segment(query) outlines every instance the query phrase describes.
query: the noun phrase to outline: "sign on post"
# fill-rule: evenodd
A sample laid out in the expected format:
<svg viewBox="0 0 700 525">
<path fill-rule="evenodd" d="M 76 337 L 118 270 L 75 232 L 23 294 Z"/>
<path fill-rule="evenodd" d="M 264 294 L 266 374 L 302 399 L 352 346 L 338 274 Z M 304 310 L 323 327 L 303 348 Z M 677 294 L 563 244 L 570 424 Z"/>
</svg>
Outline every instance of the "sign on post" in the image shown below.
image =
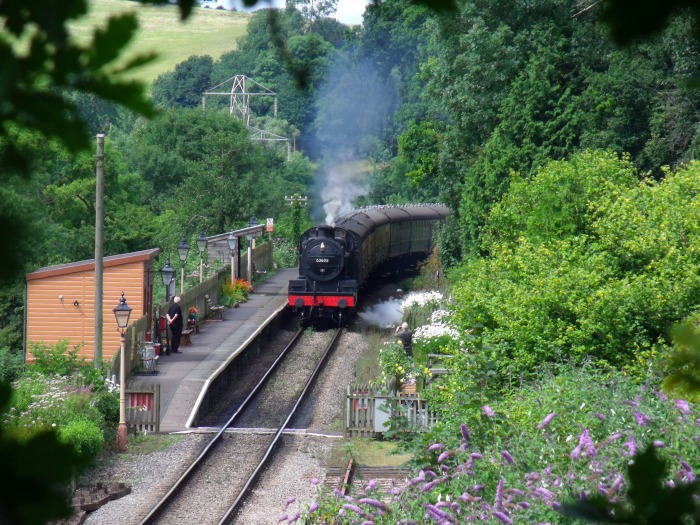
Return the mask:
<svg viewBox="0 0 700 525">
<path fill-rule="evenodd" d="M 273 218 L 267 218 L 266 221 L 266 232 L 273 232 L 274 230 L 274 222 Z"/>
</svg>

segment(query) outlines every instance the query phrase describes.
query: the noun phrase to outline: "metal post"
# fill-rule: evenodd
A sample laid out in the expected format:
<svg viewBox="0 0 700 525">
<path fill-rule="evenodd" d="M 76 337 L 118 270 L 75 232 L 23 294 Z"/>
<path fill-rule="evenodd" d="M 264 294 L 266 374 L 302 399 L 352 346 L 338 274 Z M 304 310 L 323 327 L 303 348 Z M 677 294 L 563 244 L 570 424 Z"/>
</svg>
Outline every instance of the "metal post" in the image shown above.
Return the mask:
<svg viewBox="0 0 700 525">
<path fill-rule="evenodd" d="M 203 281 L 203 259 L 200 255 L 200 273 L 199 271 L 200 277 L 199 282 L 202 283 Z"/>
<path fill-rule="evenodd" d="M 120 340 L 120 398 L 119 402 L 120 412 L 120 419 L 117 434 L 117 448 L 122 451 L 126 450 L 128 446 L 128 438 L 126 418 L 126 380 L 125 365 L 126 361 L 125 354 L 125 332 L 122 330 Z"/>
<path fill-rule="evenodd" d="M 181 295 L 184 294 L 184 261 L 181 270 Z"/>
</svg>

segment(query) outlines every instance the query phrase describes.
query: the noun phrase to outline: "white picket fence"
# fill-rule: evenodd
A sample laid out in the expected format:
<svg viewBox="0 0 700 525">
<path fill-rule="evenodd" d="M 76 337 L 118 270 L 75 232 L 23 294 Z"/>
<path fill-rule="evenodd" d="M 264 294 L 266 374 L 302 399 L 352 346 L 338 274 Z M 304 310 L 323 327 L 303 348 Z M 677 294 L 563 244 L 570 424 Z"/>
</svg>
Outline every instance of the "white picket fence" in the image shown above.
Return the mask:
<svg viewBox="0 0 700 525">
<path fill-rule="evenodd" d="M 414 393 L 391 392 L 387 394 L 379 392 L 368 385 L 351 385 L 347 387 L 345 408 L 344 435 L 348 437 L 375 437 L 388 429 L 388 424 L 392 415 L 402 415 L 405 419 L 406 426 L 417 431 L 425 430 L 435 424 L 436 418 L 428 409 L 426 400 L 422 399 L 420 394 Z"/>
</svg>

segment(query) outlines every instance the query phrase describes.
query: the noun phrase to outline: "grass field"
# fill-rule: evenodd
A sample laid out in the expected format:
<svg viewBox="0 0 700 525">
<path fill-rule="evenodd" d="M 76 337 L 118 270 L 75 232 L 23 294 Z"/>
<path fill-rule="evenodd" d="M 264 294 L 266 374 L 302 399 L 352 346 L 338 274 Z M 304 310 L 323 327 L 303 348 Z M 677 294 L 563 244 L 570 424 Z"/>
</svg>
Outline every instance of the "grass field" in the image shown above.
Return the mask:
<svg viewBox="0 0 700 525">
<path fill-rule="evenodd" d="M 157 60 L 134 72 L 130 77 L 151 83 L 159 74 L 173 69 L 175 65 L 192 55 L 209 55 L 216 60 L 222 53 L 236 49 L 237 39 L 245 34 L 246 26 L 251 15 L 247 13 L 199 8 L 195 8 L 191 16 L 184 23 L 179 20 L 179 12 L 175 6 L 150 6 L 124 0 L 91 0 L 89 3 L 91 10 L 88 15 L 71 25 L 71 31 L 78 42 L 87 42 L 95 28 L 103 26 L 109 15 L 125 12 L 136 12 L 139 20 L 139 31 L 135 40 L 130 45 L 123 59 L 145 52 L 155 52 L 158 56 Z M 237 73 L 232 70 L 231 77 Z"/>
</svg>

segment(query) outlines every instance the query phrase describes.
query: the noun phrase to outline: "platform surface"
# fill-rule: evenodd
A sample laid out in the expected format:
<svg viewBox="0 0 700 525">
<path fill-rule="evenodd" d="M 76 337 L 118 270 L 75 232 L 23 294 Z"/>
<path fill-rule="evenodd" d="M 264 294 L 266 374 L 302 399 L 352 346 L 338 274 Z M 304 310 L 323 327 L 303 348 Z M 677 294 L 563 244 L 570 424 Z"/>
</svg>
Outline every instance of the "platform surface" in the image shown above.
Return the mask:
<svg viewBox="0 0 700 525">
<path fill-rule="evenodd" d="M 298 277 L 298 269 L 280 269 L 262 283 L 256 283 L 254 292 L 250 294 L 247 302 L 243 303 L 237 308 L 227 308 L 224 313 L 224 321 L 207 320 L 198 333 L 191 335 L 191 345 L 179 348 L 181 353 L 160 356 L 158 360 L 159 374 L 150 376 L 131 376 L 126 384 L 131 388 L 154 383 L 160 385 L 160 432 L 172 432 L 186 430 L 194 409 L 208 379 L 216 374 L 218 369 L 233 356 L 241 351 L 249 338 L 264 324 L 286 306 L 287 300 L 288 280 Z"/>
</svg>

